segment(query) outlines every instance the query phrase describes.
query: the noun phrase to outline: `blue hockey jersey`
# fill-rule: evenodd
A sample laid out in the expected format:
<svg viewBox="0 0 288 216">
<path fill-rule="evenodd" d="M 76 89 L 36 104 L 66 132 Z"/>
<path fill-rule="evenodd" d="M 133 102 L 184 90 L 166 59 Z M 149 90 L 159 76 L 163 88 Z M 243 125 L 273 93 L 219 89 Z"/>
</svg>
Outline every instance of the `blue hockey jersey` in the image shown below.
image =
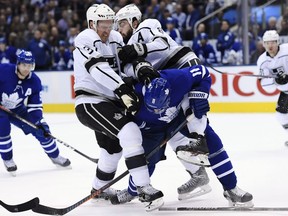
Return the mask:
<svg viewBox="0 0 288 216">
<path fill-rule="evenodd" d="M 181 109 L 181 103 L 185 95 L 192 90 L 196 88 L 207 93 L 209 92 L 211 85 L 211 78 L 209 72 L 207 68 L 201 65 L 194 66 L 181 69 L 168 69 L 160 71 L 160 76 L 168 81 L 171 87 L 170 96 L 170 104 L 168 108 L 163 112 L 159 114 L 154 113 L 149 111 L 146 107 L 143 101 L 143 96 L 145 92 L 145 88 L 141 83 L 136 84 L 135 88 L 136 92 L 140 99 L 141 103 L 141 107 L 139 111 L 136 115 L 134 120 L 141 129 L 147 130 L 151 128 L 155 129 L 159 127 L 159 130 L 164 129 L 179 113 Z"/>
<path fill-rule="evenodd" d="M 29 118 L 28 120 L 34 123 L 42 118 L 42 102 L 40 94 L 41 90 L 42 92 L 42 87 L 41 82 L 39 78 L 35 73 L 31 72 L 28 77 L 23 80 L 19 79 L 16 73 L 16 65 L 12 64 L 0 64 L 0 104 L 5 107 L 16 113 L 21 115 L 25 109 L 29 114 Z"/>
</svg>

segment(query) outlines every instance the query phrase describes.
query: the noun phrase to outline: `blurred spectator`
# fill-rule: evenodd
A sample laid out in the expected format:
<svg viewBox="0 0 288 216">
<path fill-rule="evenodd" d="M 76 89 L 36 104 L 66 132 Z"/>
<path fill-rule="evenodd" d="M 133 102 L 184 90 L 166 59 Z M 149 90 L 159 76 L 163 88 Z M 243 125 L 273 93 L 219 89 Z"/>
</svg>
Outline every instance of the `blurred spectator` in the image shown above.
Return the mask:
<svg viewBox="0 0 288 216">
<path fill-rule="evenodd" d="M 74 46 L 74 41 L 79 32 L 77 28 L 73 27 L 72 26 L 69 30 L 68 35 L 68 42 L 70 46 Z"/>
<path fill-rule="evenodd" d="M 59 43 L 59 48 L 55 48 L 53 55 L 54 59 L 54 61 L 52 69 L 59 70 L 72 70 L 73 68 L 73 56 L 71 51 L 67 48 L 67 44 L 64 40 L 60 40 Z"/>
<path fill-rule="evenodd" d="M 281 30 L 279 31 L 279 35 L 282 36 L 287 36 L 288 34 L 288 14 L 282 17 L 284 18 L 281 20 Z"/>
<path fill-rule="evenodd" d="M 182 45 L 182 38 L 180 34 L 180 31 L 176 28 L 175 27 L 175 22 L 176 22 L 178 21 L 172 18 L 173 17 L 168 17 L 167 19 L 166 26 L 167 28 L 166 33 L 169 34 L 170 37 L 175 41 L 176 41 L 177 44 Z"/>
<path fill-rule="evenodd" d="M 48 70 L 50 67 L 52 63 L 51 60 L 51 48 L 50 46 L 45 39 L 42 38 L 42 32 L 38 29 L 37 29 L 34 34 L 34 38 L 30 41 L 28 45 L 27 50 L 31 51 L 32 53 L 35 57 L 35 70 Z"/>
<path fill-rule="evenodd" d="M 205 8 L 205 14 L 206 16 L 210 14 L 220 8 L 220 4 L 216 1 L 214 0 L 209 0 Z"/>
<path fill-rule="evenodd" d="M 183 11 L 182 9 L 182 5 L 180 4 L 176 4 L 175 8 L 175 12 L 172 15 L 173 18 L 177 20 L 177 24 L 179 25 L 177 25 L 179 30 L 182 31 L 182 29 L 184 25 L 186 19 L 186 15 Z"/>
<path fill-rule="evenodd" d="M 185 40 L 192 40 L 194 32 L 194 26 L 196 22 L 200 19 L 200 11 L 196 8 L 194 6 L 191 2 L 187 7 L 187 14 L 184 27 L 185 30 L 183 31 L 185 32 L 183 36 Z"/>
<path fill-rule="evenodd" d="M 263 47 L 263 42 L 260 40 L 259 39 L 256 43 L 256 50 L 253 51 L 250 58 L 250 64 L 257 64 L 257 61 L 259 57 L 265 50 L 264 45 Z"/>
<path fill-rule="evenodd" d="M 243 64 L 243 48 L 242 44 L 240 40 L 235 40 L 230 50 L 226 50 L 225 53 L 225 55 L 222 61 L 223 64 L 226 65 L 239 65 Z"/>
<path fill-rule="evenodd" d="M 1 38 L 0 39 L 0 62 L 1 64 L 8 63 L 16 64 L 17 60 L 17 54 L 16 56 L 17 50 L 18 49 L 12 46 L 8 46 L 7 43 L 6 39 L 3 37 Z"/>
<path fill-rule="evenodd" d="M 273 16 L 271 16 L 271 18 L 270 16 L 268 20 L 267 27 L 264 29 L 263 30 L 261 36 L 262 37 L 265 31 L 270 30 L 276 30 L 277 32 L 277 28 L 276 26 L 277 22 L 277 18 Z"/>
<path fill-rule="evenodd" d="M 216 53 L 213 47 L 208 41 L 208 36 L 206 33 L 202 33 L 199 35 L 199 39 L 200 43 L 199 44 L 197 43 L 194 50 L 195 53 L 204 65 L 210 64 L 214 64 L 218 62 L 217 61 Z"/>
<path fill-rule="evenodd" d="M 143 19 L 152 18 L 156 18 L 158 16 L 160 7 L 158 3 L 158 0 L 151 0 L 150 6 L 149 4 L 146 9 L 144 14 L 143 15 Z"/>
<path fill-rule="evenodd" d="M 286 6 L 284 10 L 282 15 L 277 19 L 276 28 L 277 28 L 277 32 L 280 32 L 282 27 L 282 21 L 285 16 L 287 17 L 288 15 L 288 6 Z"/>
<path fill-rule="evenodd" d="M 227 65 L 227 62 L 228 54 L 233 44 L 234 44 L 235 38 L 234 34 L 230 31 L 230 24 L 228 20 L 222 20 L 221 25 L 221 32 L 218 36 L 217 39 L 216 47 L 219 52 L 220 50 L 221 56 L 221 62 L 224 63 L 224 61 Z"/>
<path fill-rule="evenodd" d="M 201 38 L 200 37 L 201 33 L 205 33 L 206 27 L 204 23 L 200 23 L 197 27 L 197 36 L 193 39 L 192 46 L 192 50 L 196 50 L 195 49 L 199 44 L 200 46 L 200 42 Z"/>
<path fill-rule="evenodd" d="M 62 16 L 60 20 L 57 23 L 57 25 L 59 32 L 60 35 L 66 36 L 66 32 L 68 31 L 69 27 L 69 14 L 68 10 L 63 10 L 62 12 Z"/>
</svg>

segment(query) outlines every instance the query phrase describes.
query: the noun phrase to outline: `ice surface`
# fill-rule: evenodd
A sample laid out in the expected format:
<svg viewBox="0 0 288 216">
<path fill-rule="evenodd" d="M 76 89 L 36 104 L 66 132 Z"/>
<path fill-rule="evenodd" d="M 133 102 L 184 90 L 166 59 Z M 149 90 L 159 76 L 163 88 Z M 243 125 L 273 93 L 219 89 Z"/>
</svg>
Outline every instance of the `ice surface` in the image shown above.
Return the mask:
<svg viewBox="0 0 288 216">
<path fill-rule="evenodd" d="M 233 164 L 238 178 L 238 186 L 243 189 L 253 194 L 255 207 L 288 207 L 288 147 L 284 146 L 284 142 L 288 140 L 288 136 L 277 122 L 273 113 L 260 114 L 256 113 L 246 114 L 222 114 L 210 113 L 209 117 L 211 125 L 221 138 Z M 38 196 L 42 205 L 58 208 L 68 207 L 90 194 L 92 179 L 95 173 L 96 164 L 90 161 L 62 144 L 58 143 L 62 155 L 69 157 L 72 163 L 72 169 L 57 168 L 44 153 L 38 142 L 31 135 L 26 136 L 17 127 L 12 127 L 12 135 L 14 150 L 14 160 L 18 167 L 17 176 L 13 177 L 6 172 L 4 165 L 0 165 L 0 200 L 12 205 L 24 202 Z M 184 169 L 169 147 L 166 152 L 168 157 L 166 161 L 159 163 L 152 178 L 152 184 L 155 188 L 163 190 L 166 207 L 210 207 L 227 206 L 229 202 L 222 196 L 223 191 L 221 186 L 214 174 L 209 168 L 207 170 L 212 188 L 212 192 L 197 198 L 185 201 L 177 201 L 177 187 L 186 182 L 189 178 L 188 174 Z M 145 212 L 143 205 L 136 199 L 130 203 L 118 206 L 113 206 L 106 202 L 100 202 L 96 203 L 88 201 L 65 215 L 88 216 L 97 215 L 101 216 L 112 215 L 122 216 L 149 215 L 214 215 L 243 215 L 247 216 L 288 215 L 288 212 L 162 212 L 156 211 L 149 213 Z M 78 150 L 94 158 L 98 157 L 98 148 L 93 132 L 79 123 L 74 114 L 45 114 L 46 119 L 50 126 L 53 135 Z M 11 213 L 0 206 L 0 216 L 13 215 L 26 216 L 41 215 L 30 211 L 19 213 Z M 127 176 L 114 185 L 114 188 L 122 189 L 127 186 Z M 118 168 L 117 175 L 127 170 L 122 159 Z"/>
</svg>

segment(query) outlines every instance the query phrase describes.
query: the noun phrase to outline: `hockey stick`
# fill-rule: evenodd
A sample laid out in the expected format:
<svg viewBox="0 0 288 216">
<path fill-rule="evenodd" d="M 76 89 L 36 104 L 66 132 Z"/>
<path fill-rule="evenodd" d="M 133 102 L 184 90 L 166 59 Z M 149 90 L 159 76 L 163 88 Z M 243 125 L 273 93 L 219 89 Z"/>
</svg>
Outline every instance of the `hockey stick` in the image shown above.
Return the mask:
<svg viewBox="0 0 288 216">
<path fill-rule="evenodd" d="M 288 207 L 252 207 L 248 208 L 242 207 L 163 207 L 159 208 L 159 211 L 288 211 Z"/>
<path fill-rule="evenodd" d="M 0 200 L 0 205 L 4 207 L 4 208 L 10 212 L 21 212 L 29 210 L 31 210 L 31 209 L 36 207 L 39 203 L 39 198 L 37 197 L 32 199 L 31 200 L 24 203 L 19 204 L 15 205 L 11 205 L 7 204 Z"/>
<path fill-rule="evenodd" d="M 84 203 L 89 200 L 103 192 L 103 191 L 111 186 L 126 176 L 129 172 L 127 169 L 126 171 L 114 179 L 110 182 L 91 194 L 80 200 L 74 204 L 68 207 L 62 208 L 55 208 L 39 204 L 39 205 L 32 209 L 33 212 L 44 214 L 53 215 L 63 215 L 71 211 Z M 190 115 L 173 131 L 161 142 L 161 144 L 154 148 L 146 157 L 148 159 L 156 152 L 162 147 L 177 133 L 186 126 L 187 123 L 191 120 L 192 116 L 193 115 Z"/>
<path fill-rule="evenodd" d="M 213 67 L 211 64 L 207 63 L 208 66 L 212 69 L 221 74 L 226 75 L 242 76 L 251 77 L 255 77 L 260 79 L 263 78 L 277 78 L 277 76 L 272 76 L 274 75 L 269 76 L 263 75 L 250 74 L 244 73 L 233 73 L 221 71 Z"/>
<path fill-rule="evenodd" d="M 73 147 L 61 140 L 51 134 L 47 134 L 47 136 L 52 138 L 56 140 L 57 141 L 70 149 L 86 158 L 95 163 L 98 163 L 98 159 L 92 158 L 86 155 Z M 39 129 L 36 125 L 31 122 L 28 121 L 15 113 L 10 110 L 6 108 L 1 105 L 0 104 L 0 109 L 17 119 L 25 123 L 34 129 L 37 130 Z"/>
</svg>

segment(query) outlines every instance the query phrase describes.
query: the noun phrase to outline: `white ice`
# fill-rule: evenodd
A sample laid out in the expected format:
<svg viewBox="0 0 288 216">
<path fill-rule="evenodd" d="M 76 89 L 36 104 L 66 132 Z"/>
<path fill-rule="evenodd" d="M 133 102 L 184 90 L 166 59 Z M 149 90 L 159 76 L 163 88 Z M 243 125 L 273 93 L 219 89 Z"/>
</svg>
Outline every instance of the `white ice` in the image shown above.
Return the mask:
<svg viewBox="0 0 288 216">
<path fill-rule="evenodd" d="M 288 140 L 288 136 L 277 122 L 273 113 L 227 114 L 210 113 L 209 118 L 212 126 L 221 138 L 233 164 L 238 178 L 238 186 L 243 189 L 253 194 L 255 207 L 288 207 L 288 147 L 284 146 L 284 142 Z M 13 177 L 5 170 L 4 165 L 0 165 L 0 200 L 11 205 L 27 201 L 38 196 L 42 205 L 58 208 L 65 208 L 77 202 L 90 194 L 92 178 L 95 174 L 96 164 L 90 161 L 62 144 L 58 143 L 61 155 L 69 157 L 72 163 L 72 169 L 57 168 L 44 153 L 38 142 L 31 135 L 26 136 L 17 127 L 12 127 L 12 134 L 14 150 L 14 159 L 18 167 L 17 176 Z M 177 187 L 186 182 L 189 178 L 188 174 L 184 169 L 169 147 L 167 147 L 167 160 L 159 163 L 152 179 L 152 185 L 156 188 L 162 190 L 164 194 L 165 206 L 174 207 L 209 207 L 228 206 L 228 202 L 223 196 L 223 190 L 214 173 L 208 168 L 212 192 L 197 198 L 185 201 L 177 201 Z M 288 215 L 288 212 L 178 212 L 162 212 L 156 211 L 149 213 L 145 212 L 143 205 L 137 199 L 127 204 L 118 206 L 113 206 L 108 203 L 95 203 L 90 200 L 66 214 L 71 216 L 114 215 L 120 216 L 149 215 L 198 215 L 235 215 L 260 216 L 265 215 Z M 74 114 L 44 114 L 54 136 L 87 155 L 98 158 L 98 148 L 93 132 L 80 124 Z M 0 216 L 12 215 L 27 216 L 39 215 L 30 210 L 22 213 L 10 213 L 0 205 Z M 114 188 L 121 189 L 127 186 L 127 176 L 114 185 Z M 118 168 L 117 175 L 124 172 L 126 168 L 122 159 Z"/>
</svg>

